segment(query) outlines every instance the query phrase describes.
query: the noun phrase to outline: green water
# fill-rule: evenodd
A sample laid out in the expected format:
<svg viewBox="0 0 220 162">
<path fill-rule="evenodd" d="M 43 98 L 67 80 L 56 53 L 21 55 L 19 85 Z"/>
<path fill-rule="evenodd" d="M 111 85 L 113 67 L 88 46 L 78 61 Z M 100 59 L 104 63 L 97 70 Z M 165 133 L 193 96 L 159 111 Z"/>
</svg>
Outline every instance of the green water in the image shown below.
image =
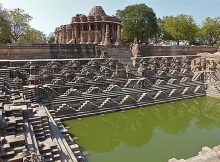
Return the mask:
<svg viewBox="0 0 220 162">
<path fill-rule="evenodd" d="M 91 154 L 87 156 L 88 162 L 166 162 L 169 158 L 175 157 L 179 159 L 194 156 L 200 151 L 203 146 L 207 146 L 212 147 L 220 144 L 220 101 L 217 99 L 206 97 L 200 97 L 202 98 L 191 99 L 145 107 L 146 108 L 140 109 L 141 108 L 126 111 L 113 113 L 102 116 L 101 115 L 75 120 L 65 121 L 64 123 L 70 127 L 69 131 L 75 136 L 79 138 L 76 142 Z"/>
</svg>

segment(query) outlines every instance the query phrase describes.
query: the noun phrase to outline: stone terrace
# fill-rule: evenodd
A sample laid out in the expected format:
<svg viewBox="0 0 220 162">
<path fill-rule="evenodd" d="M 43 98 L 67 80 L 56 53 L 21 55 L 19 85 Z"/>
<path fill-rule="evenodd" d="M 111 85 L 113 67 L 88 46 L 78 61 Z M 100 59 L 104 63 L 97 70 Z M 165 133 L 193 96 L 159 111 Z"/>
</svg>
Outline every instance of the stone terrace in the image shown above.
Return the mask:
<svg viewBox="0 0 220 162">
<path fill-rule="evenodd" d="M 219 81 L 214 72 L 216 68 L 211 61 L 205 62 L 198 56 L 190 56 L 148 57 L 140 57 L 135 60 L 135 68 L 131 64 L 127 65 L 120 63 L 118 59 L 108 58 L 108 53 L 105 51 L 100 51 L 96 53 L 96 58 L 64 59 L 13 60 L 0 60 L 0 84 L 1 88 L 0 93 L 0 129 L 4 134 L 0 141 L 1 143 L 1 150 L 0 159 L 7 161 L 14 161 L 24 160 L 29 161 L 34 158 L 43 159 L 46 161 L 86 161 L 79 147 L 69 134 L 68 129 L 63 126 L 61 121 L 72 118 L 76 118 L 133 108 L 159 103 L 206 95 L 206 86 L 205 81 Z"/>
</svg>

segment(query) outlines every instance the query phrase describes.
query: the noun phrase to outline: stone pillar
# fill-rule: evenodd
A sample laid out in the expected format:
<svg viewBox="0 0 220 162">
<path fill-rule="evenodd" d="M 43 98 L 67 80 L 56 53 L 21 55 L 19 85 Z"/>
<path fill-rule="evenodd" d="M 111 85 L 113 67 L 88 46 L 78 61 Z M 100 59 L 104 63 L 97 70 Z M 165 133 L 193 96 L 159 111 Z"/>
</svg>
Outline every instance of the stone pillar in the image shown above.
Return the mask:
<svg viewBox="0 0 220 162">
<path fill-rule="evenodd" d="M 141 57 L 141 53 L 139 44 L 133 44 L 132 48 L 131 46 L 131 51 L 133 55 L 133 57 Z"/>
<path fill-rule="evenodd" d="M 85 36 L 84 34 L 83 36 L 83 30 L 84 32 L 83 28 L 83 24 L 81 24 L 81 29 L 80 40 L 80 44 L 85 44 L 86 43 Z"/>
<path fill-rule="evenodd" d="M 69 39 L 68 37 L 69 41 L 72 39 L 72 28 L 69 28 Z"/>
<path fill-rule="evenodd" d="M 78 33 L 79 33 L 77 24 L 74 29 L 74 31 L 75 39 L 74 37 L 76 44 L 77 44 L 79 40 Z"/>
<path fill-rule="evenodd" d="M 54 36 L 55 34 L 54 42 L 52 42 L 56 44 L 57 40 L 57 29 L 55 29 Z"/>
<path fill-rule="evenodd" d="M 95 36 L 93 44 L 99 44 L 100 43 L 99 36 L 98 28 L 98 24 L 95 24 L 95 34 L 94 38 Z"/>
<path fill-rule="evenodd" d="M 60 42 L 58 40 L 59 36 L 59 32 L 57 30 L 55 33 L 55 38 L 54 43 L 57 44 Z"/>
<path fill-rule="evenodd" d="M 63 35 L 62 40 L 62 44 L 66 44 L 66 28 L 65 24 L 62 28 L 62 33 Z"/>
<path fill-rule="evenodd" d="M 75 39 L 76 38 L 75 33 L 75 28 L 72 28 L 72 32 L 71 30 L 72 34 L 72 38 L 70 39 Z"/>
<path fill-rule="evenodd" d="M 99 44 L 100 43 L 99 39 L 99 35 L 98 31 L 95 31 L 95 36 L 93 44 Z"/>
<path fill-rule="evenodd" d="M 58 32 L 58 37 L 59 35 L 58 40 L 60 41 L 58 41 L 60 45 L 62 42 L 62 31 L 60 29 Z"/>
<path fill-rule="evenodd" d="M 63 31 L 61 29 L 60 36 L 60 44 L 63 44 Z"/>
<path fill-rule="evenodd" d="M 88 26 L 88 37 L 87 44 L 92 44 L 91 35 L 91 23 L 89 23 Z"/>
<path fill-rule="evenodd" d="M 61 38 L 60 40 L 61 35 L 60 37 L 60 31 L 58 31 L 58 41 L 59 45 L 60 43 Z"/>
<path fill-rule="evenodd" d="M 29 67 L 30 74 L 32 75 L 36 75 L 36 66 L 32 65 Z"/>
<path fill-rule="evenodd" d="M 115 44 L 117 46 L 122 46 L 121 39 L 121 28 L 119 24 L 117 27 L 117 36 Z"/>
<path fill-rule="evenodd" d="M 72 29 L 70 25 L 67 25 L 66 28 L 66 43 L 68 43 L 71 39 L 72 36 L 70 35 L 72 34 L 71 29 Z"/>
<path fill-rule="evenodd" d="M 100 44 L 104 44 L 105 36 L 105 24 L 102 25 L 101 34 L 101 40 Z"/>
<path fill-rule="evenodd" d="M 105 37 L 104 42 L 104 46 L 107 47 L 111 47 L 110 35 L 109 30 L 109 26 L 107 23 L 106 28 Z"/>
<path fill-rule="evenodd" d="M 70 29 L 66 28 L 66 36 L 65 43 L 68 43 L 69 41 L 69 37 L 70 33 L 69 35 L 69 30 Z"/>
</svg>

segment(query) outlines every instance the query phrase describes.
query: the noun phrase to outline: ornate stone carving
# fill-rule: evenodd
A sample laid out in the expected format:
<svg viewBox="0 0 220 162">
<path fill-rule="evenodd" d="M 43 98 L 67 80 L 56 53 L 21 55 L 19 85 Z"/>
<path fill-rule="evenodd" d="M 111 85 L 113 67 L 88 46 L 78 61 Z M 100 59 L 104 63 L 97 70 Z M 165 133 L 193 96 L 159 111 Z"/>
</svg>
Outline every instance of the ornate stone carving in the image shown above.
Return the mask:
<svg viewBox="0 0 220 162">
<path fill-rule="evenodd" d="M 105 38 L 108 40 L 107 45 L 108 47 L 110 43 L 115 43 L 118 47 L 121 43 L 121 29 L 122 25 L 120 20 L 117 18 L 113 16 L 107 16 L 101 6 L 95 6 L 91 11 L 89 15 L 89 16 L 78 14 L 71 19 L 71 23 L 66 25 L 60 25 L 62 26 L 56 28 L 55 33 L 56 38 L 55 39 L 55 43 L 60 44 L 85 44 L 85 43 L 89 44 L 93 43 L 94 44 L 104 44 L 105 40 Z M 106 24 L 110 25 L 113 27 L 111 31 L 109 31 L 109 26 L 106 30 Z M 117 25 L 117 31 L 113 28 Z M 106 38 L 106 34 L 108 35 Z M 112 38 L 110 36 L 111 34 Z"/>
<path fill-rule="evenodd" d="M 140 57 L 141 56 L 140 47 L 139 49 L 139 44 L 133 44 L 131 48 L 132 53 L 134 57 Z"/>
</svg>

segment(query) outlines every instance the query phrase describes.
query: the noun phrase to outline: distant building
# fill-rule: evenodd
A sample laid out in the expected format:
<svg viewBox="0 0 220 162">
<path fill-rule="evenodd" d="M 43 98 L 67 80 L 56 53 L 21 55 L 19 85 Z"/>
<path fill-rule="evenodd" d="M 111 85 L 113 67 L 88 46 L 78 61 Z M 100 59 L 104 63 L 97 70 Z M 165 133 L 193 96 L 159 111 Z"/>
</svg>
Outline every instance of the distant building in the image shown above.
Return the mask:
<svg viewBox="0 0 220 162">
<path fill-rule="evenodd" d="M 77 14 L 76 16 L 72 17 L 72 20 L 70 24 L 65 25 L 61 25 L 61 26 L 56 28 L 55 33 L 55 43 L 60 44 L 103 44 L 107 46 L 113 44 L 119 45 L 121 40 L 121 29 L 122 25 L 120 20 L 117 17 L 111 16 L 106 15 L 105 11 L 103 10 L 101 6 L 97 6 L 93 7 L 88 16 L 81 14 Z"/>
</svg>

